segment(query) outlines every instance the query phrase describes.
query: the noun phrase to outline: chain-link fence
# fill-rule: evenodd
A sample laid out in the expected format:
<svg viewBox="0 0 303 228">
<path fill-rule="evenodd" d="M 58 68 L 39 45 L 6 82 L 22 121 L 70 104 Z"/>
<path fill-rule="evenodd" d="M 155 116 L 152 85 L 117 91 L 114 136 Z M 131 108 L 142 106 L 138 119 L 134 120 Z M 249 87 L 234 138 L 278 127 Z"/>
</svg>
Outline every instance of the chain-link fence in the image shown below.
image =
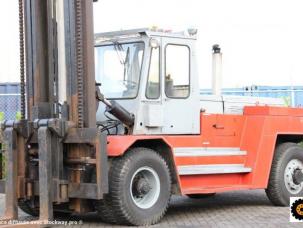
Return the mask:
<svg viewBox="0 0 303 228">
<path fill-rule="evenodd" d="M 292 87 L 288 86 L 275 87 L 265 86 L 252 86 L 250 87 L 239 88 L 231 89 L 223 89 L 222 92 L 223 95 L 247 96 L 258 97 L 265 97 L 280 98 L 284 100 L 285 104 L 285 105 L 293 107 L 303 107 L 303 87 L 301 86 Z M 201 94 L 210 94 L 213 92 L 212 91 L 208 89 L 203 89 L 205 90 L 201 90 Z"/>
<path fill-rule="evenodd" d="M 19 113 L 21 105 L 20 94 L 20 84 L 18 83 L 0 83 L 0 120 L 3 119 L 8 119 L 6 120 L 12 119 L 16 119 L 16 117 L 18 118 Z"/>
<path fill-rule="evenodd" d="M 285 105 L 293 107 L 303 107 L 303 90 L 288 89 L 282 90 L 277 89 L 273 90 L 260 90 L 240 91 L 225 91 L 224 94 L 231 95 L 251 96 L 256 97 L 267 97 L 280 98 L 284 100 L 285 104 Z"/>
<path fill-rule="evenodd" d="M 261 97 L 271 97 L 280 98 L 284 99 L 286 105 L 296 107 L 303 107 L 303 89 L 302 87 L 294 89 L 286 88 L 281 88 L 265 87 L 267 88 L 249 89 L 242 88 L 240 89 L 223 89 L 223 94 L 228 95 L 248 96 Z M 0 88 L 0 119 L 15 119 L 20 117 L 20 112 L 21 102 L 19 93 L 7 93 L 7 91 L 1 91 L 1 85 Z M 212 92 L 209 90 L 201 90 L 201 94 L 209 94 Z M 16 88 L 12 87 L 14 91 L 17 90 Z"/>
<path fill-rule="evenodd" d="M 20 94 L 0 94 L 0 120 L 3 119 L 12 120 L 18 118 L 20 114 L 20 109 L 21 105 L 20 104 Z"/>
</svg>

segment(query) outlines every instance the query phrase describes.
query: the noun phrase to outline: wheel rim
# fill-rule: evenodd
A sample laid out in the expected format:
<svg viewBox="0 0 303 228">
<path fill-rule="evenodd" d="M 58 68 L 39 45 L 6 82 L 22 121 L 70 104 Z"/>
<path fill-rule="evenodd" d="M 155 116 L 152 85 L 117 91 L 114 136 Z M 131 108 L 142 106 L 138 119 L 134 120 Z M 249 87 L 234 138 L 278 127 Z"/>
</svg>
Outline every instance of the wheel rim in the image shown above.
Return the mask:
<svg viewBox="0 0 303 228">
<path fill-rule="evenodd" d="M 284 175 L 284 179 L 285 185 L 288 191 L 292 194 L 297 194 L 301 192 L 303 188 L 303 182 L 297 183 L 295 176 L 296 173 L 299 172 L 303 172 L 303 162 L 297 159 L 292 159 L 294 160 L 289 161 L 285 169 Z"/>
<path fill-rule="evenodd" d="M 130 191 L 131 197 L 136 206 L 143 209 L 147 209 L 152 207 L 157 201 L 159 197 L 160 193 L 160 180 L 158 175 L 155 170 L 149 167 L 145 166 L 140 168 L 133 174 L 130 185 Z"/>
</svg>

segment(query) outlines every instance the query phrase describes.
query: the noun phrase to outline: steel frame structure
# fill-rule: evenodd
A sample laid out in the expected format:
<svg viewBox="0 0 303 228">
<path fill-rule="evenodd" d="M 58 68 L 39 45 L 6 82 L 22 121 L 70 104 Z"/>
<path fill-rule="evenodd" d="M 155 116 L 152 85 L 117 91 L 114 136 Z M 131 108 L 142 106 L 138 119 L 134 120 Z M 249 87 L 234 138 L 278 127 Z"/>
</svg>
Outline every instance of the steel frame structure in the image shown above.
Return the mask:
<svg viewBox="0 0 303 228">
<path fill-rule="evenodd" d="M 61 106 L 58 102 L 58 57 L 56 9 L 56 0 L 20 0 L 20 32 L 23 33 L 23 25 L 25 41 L 20 35 L 20 44 L 25 43 L 25 56 L 21 54 L 21 62 L 26 63 L 26 89 L 23 81 L 22 97 L 27 96 L 27 109 L 23 113 L 21 121 L 4 121 L 1 126 L 5 148 L 6 163 L 6 176 L 1 176 L 0 191 L 6 194 L 5 220 L 18 219 L 18 200 L 23 199 L 35 202 L 35 198 L 39 195 L 39 206 L 40 220 L 53 220 L 54 206 L 67 204 L 66 210 L 81 212 L 90 210 L 85 199 L 102 199 L 104 193 L 108 192 L 107 179 L 107 167 L 106 136 L 96 128 L 96 110 L 90 107 L 96 107 L 96 99 L 89 99 L 95 96 L 94 63 L 93 1 L 71 0 L 64 1 L 64 17 L 67 79 L 66 88 L 67 101 Z M 96 173 L 96 181 L 84 180 L 84 172 L 88 166 Z M 24 78 L 24 67 L 20 73 Z"/>
</svg>

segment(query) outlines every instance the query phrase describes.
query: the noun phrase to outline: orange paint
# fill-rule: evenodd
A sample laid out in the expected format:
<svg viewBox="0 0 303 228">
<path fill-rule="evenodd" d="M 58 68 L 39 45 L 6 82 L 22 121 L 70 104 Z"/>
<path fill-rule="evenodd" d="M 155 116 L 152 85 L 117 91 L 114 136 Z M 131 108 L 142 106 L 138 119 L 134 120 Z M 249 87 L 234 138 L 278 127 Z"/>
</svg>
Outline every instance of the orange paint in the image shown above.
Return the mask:
<svg viewBox="0 0 303 228">
<path fill-rule="evenodd" d="M 283 108 L 263 106 L 245 107 L 243 115 L 227 115 L 215 114 L 209 115 L 201 114 L 201 131 L 200 135 L 142 135 L 108 136 L 108 156 L 120 156 L 133 144 L 139 140 L 143 140 L 161 139 L 172 149 L 181 147 L 224 148 L 239 148 L 244 151 L 247 151 L 247 155 L 230 156 L 180 157 L 173 157 L 176 167 L 182 165 L 199 165 L 222 164 L 244 164 L 252 169 L 251 173 L 230 174 L 190 175 L 177 177 L 179 178 L 182 194 L 218 192 L 222 191 L 246 189 L 266 188 L 267 184 L 274 152 L 276 141 L 278 135 L 299 135 L 303 137 L 303 109 Z"/>
</svg>

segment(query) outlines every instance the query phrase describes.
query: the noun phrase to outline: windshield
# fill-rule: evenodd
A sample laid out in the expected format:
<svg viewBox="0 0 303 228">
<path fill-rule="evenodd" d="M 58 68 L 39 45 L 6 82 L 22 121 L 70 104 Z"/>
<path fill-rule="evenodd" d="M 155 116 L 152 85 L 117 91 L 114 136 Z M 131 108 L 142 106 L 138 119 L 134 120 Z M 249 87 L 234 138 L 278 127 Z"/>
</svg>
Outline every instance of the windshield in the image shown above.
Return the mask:
<svg viewBox="0 0 303 228">
<path fill-rule="evenodd" d="M 100 89 L 107 99 L 120 99 L 135 98 L 138 92 L 140 75 L 143 55 L 144 47 L 144 43 L 142 42 L 129 43 L 121 44 L 115 41 L 112 45 L 100 46 L 95 47 L 95 55 L 96 77 L 96 81 L 101 84 Z"/>
</svg>

